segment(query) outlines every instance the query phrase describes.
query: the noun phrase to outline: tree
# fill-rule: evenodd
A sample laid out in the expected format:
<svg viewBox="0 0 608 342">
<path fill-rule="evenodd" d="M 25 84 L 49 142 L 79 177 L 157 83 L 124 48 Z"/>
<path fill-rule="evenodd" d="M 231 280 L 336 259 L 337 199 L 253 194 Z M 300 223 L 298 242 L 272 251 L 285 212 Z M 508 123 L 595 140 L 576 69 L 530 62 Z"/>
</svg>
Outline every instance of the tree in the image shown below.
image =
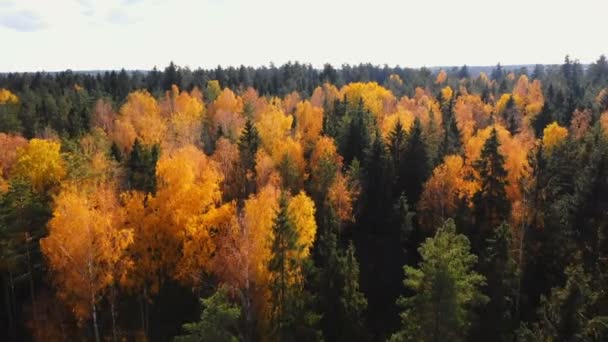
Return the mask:
<svg viewBox="0 0 608 342">
<path fill-rule="evenodd" d="M 486 241 L 487 247 L 482 253 L 480 264 L 481 273 L 486 277 L 488 283 L 484 287 L 484 292 L 489 298 L 489 303 L 480 310 L 479 332 L 475 339 L 490 341 L 512 341 L 517 319 L 515 311 L 516 288 L 518 279 L 517 268 L 511 249 L 512 241 L 510 228 L 508 224 L 504 223 L 494 229 L 493 236 Z"/>
<path fill-rule="evenodd" d="M 391 337 L 390 341 L 456 341 L 465 340 L 471 321 L 472 308 L 487 302 L 487 297 L 481 293 L 481 288 L 485 283 L 485 278 L 473 270 L 478 258 L 470 252 L 470 243 L 464 235 L 456 234 L 456 228 L 454 223 L 450 218 L 437 231 L 434 237 L 426 240 L 419 249 L 422 259 L 417 269 L 408 265 L 404 267 L 406 277 L 403 284 L 415 294 L 410 297 L 400 297 L 398 303 L 405 309 L 401 314 L 403 328 Z"/>
<path fill-rule="evenodd" d="M 239 138 L 238 143 L 239 156 L 243 174 L 245 187 L 244 195 L 251 193 L 254 189 L 255 180 L 256 154 L 260 144 L 260 138 L 257 129 L 249 117 L 246 122 L 243 130 Z"/>
<path fill-rule="evenodd" d="M 98 303 L 110 287 L 122 281 L 131 266 L 131 262 L 126 255 L 126 251 L 133 241 L 133 230 L 120 227 L 123 214 L 111 187 L 95 189 L 88 194 L 73 188 L 64 189 L 55 201 L 53 217 L 49 223 L 49 235 L 40 241 L 41 249 L 48 261 L 59 295 L 66 303 L 79 321 L 93 320 L 93 326 L 96 342 L 100 341 L 98 322 Z"/>
<path fill-rule="evenodd" d="M 305 246 L 299 243 L 300 238 L 299 233 L 290 217 L 287 200 L 283 194 L 279 201 L 279 210 L 273 226 L 273 236 L 271 248 L 271 256 L 268 266 L 270 274 L 270 300 L 271 304 L 270 317 L 271 334 L 276 340 L 285 341 L 318 339 L 320 335 L 316 328 L 320 317 L 310 310 L 312 298 L 304 286 L 304 263 L 298 256 L 304 252 Z"/>
<path fill-rule="evenodd" d="M 60 154 L 60 144 L 57 142 L 39 139 L 31 139 L 27 145 L 22 148 L 18 149 L 18 155 L 13 172 L 13 177 L 21 178 L 29 182 L 34 189 L 38 192 L 45 192 L 56 186 L 66 173 L 63 161 Z"/>
<path fill-rule="evenodd" d="M 465 164 L 463 158 L 459 155 L 450 155 L 445 157 L 444 162 L 435 168 L 430 178 L 425 182 L 421 196 L 418 205 L 419 221 L 424 227 L 429 229 L 439 225 L 448 218 L 454 218 L 458 212 L 458 210 L 464 206 L 468 206 L 477 190 L 478 186 L 477 182 L 471 179 L 471 167 Z"/>
<path fill-rule="evenodd" d="M 338 219 L 330 206 L 326 211 L 323 219 L 325 230 L 319 241 L 319 257 L 321 261 L 318 279 L 318 290 L 320 307 L 323 313 L 321 324 L 326 339 L 332 341 L 367 340 L 365 324 L 363 315 L 367 308 L 367 301 L 364 295 L 359 291 L 359 265 L 355 256 L 355 248 L 351 241 L 345 251 L 339 247 L 337 237 L 339 225 Z"/>
<path fill-rule="evenodd" d="M 143 146 L 139 139 L 136 139 L 131 150 L 127 163 L 128 171 L 129 188 L 136 190 L 144 191 L 146 193 L 155 193 L 156 189 L 156 166 L 160 153 L 160 149 L 159 145 Z"/>
<path fill-rule="evenodd" d="M 603 289 L 593 288 L 591 276 L 585 271 L 581 261 L 577 260 L 574 264 L 569 265 L 565 271 L 566 281 L 563 286 L 552 289 L 548 297 L 542 296 L 540 309 L 538 311 L 538 321 L 530 325 L 523 324 L 517 332 L 518 341 L 604 341 L 608 336 L 608 317 L 601 296 L 605 295 Z"/>
<path fill-rule="evenodd" d="M 237 342 L 243 340 L 239 330 L 239 319 L 241 314 L 241 310 L 237 305 L 230 302 L 226 288 L 220 287 L 209 297 L 199 300 L 203 309 L 198 322 L 184 324 L 183 328 L 187 334 L 175 338 L 175 342 L 195 342 L 199 341 L 220 342 Z"/>
<path fill-rule="evenodd" d="M 504 157 L 499 151 L 500 144 L 498 138 L 497 130 L 493 128 L 490 136 L 485 142 L 479 159 L 474 163 L 474 167 L 479 177 L 480 189 L 475 195 L 473 200 L 474 204 L 474 220 L 477 231 L 471 233 L 470 238 L 472 239 L 474 250 L 480 250 L 482 244 L 485 240 L 492 229 L 507 219 L 510 213 L 511 205 L 506 195 L 507 173 L 504 167 Z"/>
<path fill-rule="evenodd" d="M 422 133 L 422 128 L 420 120 L 416 119 L 407 143 L 407 146 L 404 155 L 404 161 L 408 163 L 408 166 L 400 176 L 404 178 L 404 190 L 407 197 L 412 203 L 417 203 L 420 197 L 422 190 L 422 186 L 428 177 L 430 172 L 429 168 L 430 168 L 426 145 Z"/>
<path fill-rule="evenodd" d="M 405 186 L 407 168 L 410 161 L 406 159 L 406 151 L 408 140 L 407 134 L 400 120 L 398 120 L 393 129 L 388 133 L 387 145 L 393 164 L 393 169 L 395 170 L 396 174 L 395 180 L 396 192 L 399 193 L 404 190 Z"/>
<path fill-rule="evenodd" d="M 556 146 L 561 143 L 566 139 L 568 135 L 568 131 L 566 127 L 561 127 L 557 122 L 553 122 L 546 127 L 543 131 L 543 136 L 542 140 L 544 149 L 549 152 Z"/>
</svg>

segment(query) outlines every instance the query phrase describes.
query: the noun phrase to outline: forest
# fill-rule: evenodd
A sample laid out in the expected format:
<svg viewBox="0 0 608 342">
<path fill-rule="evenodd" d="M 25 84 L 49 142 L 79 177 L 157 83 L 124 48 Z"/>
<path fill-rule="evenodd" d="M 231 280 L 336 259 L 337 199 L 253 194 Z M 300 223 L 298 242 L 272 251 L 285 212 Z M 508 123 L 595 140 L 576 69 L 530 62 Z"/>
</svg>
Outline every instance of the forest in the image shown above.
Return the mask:
<svg viewBox="0 0 608 342">
<path fill-rule="evenodd" d="M 0 341 L 608 341 L 608 62 L 604 55 L 588 65 L 566 56 L 563 64 L 526 67 L 497 66 L 473 73 L 467 66 L 440 69 L 384 67 L 369 64 L 315 67 L 298 62 L 266 67 L 238 67 L 192 70 L 174 65 L 146 71 L 0 73 Z"/>
</svg>

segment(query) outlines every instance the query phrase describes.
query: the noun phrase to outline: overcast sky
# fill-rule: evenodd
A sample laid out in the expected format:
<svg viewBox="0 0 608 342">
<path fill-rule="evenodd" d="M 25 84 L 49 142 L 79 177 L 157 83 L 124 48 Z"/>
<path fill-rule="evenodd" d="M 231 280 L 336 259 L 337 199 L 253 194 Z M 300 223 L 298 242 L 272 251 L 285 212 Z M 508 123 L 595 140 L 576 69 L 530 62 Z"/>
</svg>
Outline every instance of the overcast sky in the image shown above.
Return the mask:
<svg viewBox="0 0 608 342">
<path fill-rule="evenodd" d="M 507 1 L 487 0 L 369 0 L 127 0 L 0 0 L 0 72 L 11 71 L 121 69 L 150 69 L 154 66 L 163 67 L 172 61 L 179 65 L 193 68 L 238 65 L 258 66 L 297 60 L 319 66 L 327 62 L 337 66 L 345 63 L 356 64 L 364 62 L 415 67 L 423 66 L 516 64 L 561 63 L 566 53 L 586 64 L 594 61 L 602 54 L 608 54 L 608 0 L 511 0 Z"/>
</svg>

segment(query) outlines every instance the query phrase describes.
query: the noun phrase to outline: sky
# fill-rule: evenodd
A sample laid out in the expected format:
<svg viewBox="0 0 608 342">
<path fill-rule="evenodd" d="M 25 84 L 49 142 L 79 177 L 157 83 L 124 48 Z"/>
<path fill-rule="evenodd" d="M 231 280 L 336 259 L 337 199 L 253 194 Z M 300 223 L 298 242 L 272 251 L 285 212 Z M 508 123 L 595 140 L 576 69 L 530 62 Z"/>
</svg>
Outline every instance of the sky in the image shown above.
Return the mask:
<svg viewBox="0 0 608 342">
<path fill-rule="evenodd" d="M 210 68 L 242 65 L 257 66 L 298 61 L 321 67 L 325 62 L 334 65 L 367 63 L 407 67 L 467 65 L 555 64 L 562 63 L 567 54 L 583 63 L 593 62 L 602 54 L 608 54 L 607 24 L 608 1 L 604 0 L 457 0 L 227 0 L 0 0 L 0 72 L 31 71 L 138 69 L 164 68 L 171 60 L 181 66 Z"/>
</svg>

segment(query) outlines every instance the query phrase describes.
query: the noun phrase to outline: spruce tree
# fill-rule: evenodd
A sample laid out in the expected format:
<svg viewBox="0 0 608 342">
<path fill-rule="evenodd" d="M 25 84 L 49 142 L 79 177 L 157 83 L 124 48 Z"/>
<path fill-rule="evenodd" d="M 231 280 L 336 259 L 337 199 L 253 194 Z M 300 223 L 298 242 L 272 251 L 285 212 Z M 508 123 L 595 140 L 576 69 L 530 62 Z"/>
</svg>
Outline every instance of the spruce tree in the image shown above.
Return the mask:
<svg viewBox="0 0 608 342">
<path fill-rule="evenodd" d="M 244 198 L 246 198 L 248 194 L 254 191 L 255 167 L 255 158 L 260 142 L 259 134 L 251 118 L 248 118 L 245 124 L 243 131 L 239 137 L 238 144 L 240 163 L 242 167 L 242 172 L 243 184 L 245 185 Z"/>
<path fill-rule="evenodd" d="M 273 239 L 271 245 L 271 256 L 268 267 L 271 276 L 270 287 L 270 300 L 271 304 L 270 315 L 270 331 L 275 341 L 317 341 L 321 338 L 321 334 L 317 327 L 320 317 L 313 310 L 314 298 L 307 290 L 304 283 L 309 260 L 301 260 L 296 256 L 301 253 L 303 246 L 298 244 L 298 233 L 289 217 L 287 209 L 287 200 L 284 194 L 280 197 L 279 211 L 273 225 Z"/>
<path fill-rule="evenodd" d="M 429 159 L 427 153 L 427 148 L 423 137 L 422 126 L 419 119 L 416 118 L 409 137 L 405 153 L 405 159 L 407 162 L 407 167 L 405 167 L 403 172 L 400 176 L 404 178 L 404 190 L 407 197 L 412 203 L 417 203 L 422 191 L 422 188 L 430 172 L 429 167 Z"/>
<path fill-rule="evenodd" d="M 140 190 L 149 193 L 155 193 L 156 187 L 156 164 L 160 154 L 160 150 L 159 145 L 145 146 L 137 139 L 136 139 L 133 145 L 131 153 L 127 162 L 127 166 L 129 170 L 129 185 L 131 189 Z"/>
<path fill-rule="evenodd" d="M 493 129 L 489 138 L 487 139 L 481 152 L 480 159 L 474 162 L 474 166 L 479 175 L 480 183 L 480 188 L 474 197 L 474 227 L 477 229 L 471 233 L 470 237 L 473 243 L 474 251 L 480 251 L 481 245 L 487 238 L 491 236 L 490 230 L 498 226 L 509 217 L 511 206 L 506 194 L 505 187 L 507 183 L 507 173 L 504 167 L 504 159 L 502 155 L 499 151 L 499 143 L 496 129 Z"/>
<path fill-rule="evenodd" d="M 490 341 L 512 341 L 516 323 L 515 310 L 515 298 L 517 287 L 517 266 L 510 248 L 512 243 L 511 231 L 508 224 L 503 223 L 493 231 L 493 236 L 486 241 L 487 246 L 481 255 L 480 270 L 487 280 L 484 292 L 489 298 L 489 303 L 480 310 L 478 332 L 474 335 L 477 340 Z"/>
</svg>

